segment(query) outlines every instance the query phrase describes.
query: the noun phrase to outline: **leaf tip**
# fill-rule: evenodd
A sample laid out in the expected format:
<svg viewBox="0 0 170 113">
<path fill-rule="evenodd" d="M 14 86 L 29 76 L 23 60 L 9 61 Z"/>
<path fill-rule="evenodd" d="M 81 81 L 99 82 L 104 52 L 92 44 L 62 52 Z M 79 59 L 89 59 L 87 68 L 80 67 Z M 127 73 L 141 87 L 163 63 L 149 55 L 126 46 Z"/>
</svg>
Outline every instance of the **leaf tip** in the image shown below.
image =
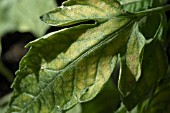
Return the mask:
<svg viewBox="0 0 170 113">
<path fill-rule="evenodd" d="M 50 17 L 48 13 L 44 13 L 46 14 L 43 14 L 39 17 L 41 21 L 46 22 L 44 23 L 48 23 Z"/>
</svg>

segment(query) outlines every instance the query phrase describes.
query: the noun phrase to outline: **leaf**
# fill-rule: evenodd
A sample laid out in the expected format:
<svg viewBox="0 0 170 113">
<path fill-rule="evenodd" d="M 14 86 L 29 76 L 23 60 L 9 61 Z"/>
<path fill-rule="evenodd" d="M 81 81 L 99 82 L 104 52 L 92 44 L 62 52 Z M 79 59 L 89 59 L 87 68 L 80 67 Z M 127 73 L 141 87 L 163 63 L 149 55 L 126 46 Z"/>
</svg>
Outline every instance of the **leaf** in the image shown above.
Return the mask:
<svg viewBox="0 0 170 113">
<path fill-rule="evenodd" d="M 142 70 L 141 75 L 142 75 L 136 84 L 135 88 L 131 92 L 127 97 L 123 97 L 123 101 L 127 109 L 130 110 L 135 107 L 138 102 L 142 100 L 146 97 L 153 87 L 160 79 L 166 75 L 167 68 L 168 66 L 167 61 L 167 57 L 162 46 L 162 42 L 159 40 L 161 36 L 162 38 L 163 32 L 162 33 L 163 29 L 162 23 L 163 19 L 161 19 L 160 25 L 153 39 L 149 41 L 149 39 L 147 42 L 145 46 L 144 52 L 143 55 L 142 67 L 141 70 Z"/>
<path fill-rule="evenodd" d="M 152 0 L 118 0 L 123 6 L 125 10 L 132 12 L 136 12 L 141 11 L 152 8 L 156 7 L 161 6 L 166 3 L 165 2 L 164 0 L 154 0 L 156 1 Z M 146 39 L 153 38 L 159 26 L 161 19 L 160 21 L 160 17 L 159 14 L 151 14 L 153 15 L 148 15 L 140 20 L 139 23 L 139 28 L 142 33 L 145 37 Z M 166 29 L 167 22 L 166 17 L 164 13 L 160 13 L 163 14 L 164 14 L 164 21 L 161 23 L 164 24 L 164 28 Z M 165 36 L 163 36 L 162 40 L 164 40 Z"/>
<path fill-rule="evenodd" d="M 148 9 L 152 6 L 153 0 L 119 0 L 117 1 L 121 1 L 120 2 L 123 6 L 123 8 L 127 11 L 132 12 L 136 12 Z"/>
<path fill-rule="evenodd" d="M 127 96 L 132 90 L 135 86 L 136 83 L 139 79 L 141 75 L 141 71 L 142 59 L 143 51 L 145 43 L 145 39 L 141 33 L 139 32 L 138 25 L 136 25 L 132 32 L 132 33 L 129 40 L 127 44 L 127 46 L 125 54 L 121 57 L 120 64 L 120 72 L 118 84 L 119 89 L 122 94 L 122 95 Z"/>
<path fill-rule="evenodd" d="M 124 5 L 131 4 L 137 2 L 141 2 L 143 0 L 117 0 L 122 4 L 120 5 Z"/>
<path fill-rule="evenodd" d="M 11 7 L 11 16 L 13 20 L 14 23 L 15 21 L 15 25 L 16 29 L 20 31 L 21 32 L 31 32 L 38 37 L 43 35 L 49 27 L 49 26 L 40 21 L 40 19 L 38 17 L 44 13 L 45 11 L 50 10 L 50 9 L 55 7 L 55 1 L 53 0 L 45 1 L 47 0 L 23 0 L 19 1 L 15 0 L 14 4 L 13 2 L 13 7 Z"/>
<path fill-rule="evenodd" d="M 163 13 L 161 13 L 162 17 L 161 18 L 159 14 L 147 15 L 149 16 L 145 17 L 141 20 L 140 21 L 140 30 L 145 37 L 146 39 L 150 39 L 150 38 L 154 37 L 155 34 L 159 26 L 161 19 L 163 19 L 162 21 L 162 25 L 164 28 L 164 30 L 163 30 L 165 33 L 162 33 L 166 35 L 166 31 L 167 22 L 166 15 Z M 156 0 L 158 1 L 153 1 L 151 5 L 151 7 L 156 7 L 161 6 L 163 5 L 163 1 L 161 0 Z M 164 41 L 166 36 L 162 36 L 160 40 Z"/>
<path fill-rule="evenodd" d="M 170 77 L 167 77 L 162 80 L 161 81 L 159 85 L 156 89 L 154 96 L 152 97 L 148 106 L 144 113 L 161 113 L 159 112 L 163 113 L 167 113 L 170 112 L 170 106 L 169 108 L 170 104 L 170 100 L 169 97 L 170 93 L 169 88 L 170 90 Z"/>
<path fill-rule="evenodd" d="M 51 64 L 56 63 L 52 61 L 54 59 L 60 54 L 63 52 L 66 52 L 70 45 L 78 39 L 78 37 L 82 35 L 88 28 L 96 26 L 95 24 L 91 25 L 83 25 L 71 28 L 72 29 L 66 28 L 60 31 L 56 31 L 48 34 L 42 37 L 41 38 L 31 42 L 26 46 L 34 46 L 34 48 L 31 48 L 29 52 L 27 53 L 26 57 L 24 57 L 20 63 L 20 70 L 25 70 L 23 71 L 28 73 L 22 74 L 21 74 L 19 78 L 15 80 L 17 80 L 17 82 L 21 82 L 19 81 L 26 76 L 25 74 L 29 74 L 36 73 L 34 74 L 38 76 L 39 74 L 39 70 L 45 68 L 43 64 L 42 65 L 42 61 L 49 63 L 52 62 Z M 14 84 L 15 86 L 13 87 L 18 87 L 18 84 Z M 30 58 L 34 60 L 30 61 Z M 37 51 L 39 51 L 39 52 L 37 55 Z M 25 65 L 27 66 L 25 69 Z"/>
<path fill-rule="evenodd" d="M 113 11 L 112 17 L 109 16 L 107 21 L 99 23 L 98 21 L 94 24 L 88 26 L 92 28 L 88 28 L 87 29 L 87 25 L 80 25 L 67 28 L 49 34 L 30 43 L 27 47 L 31 46 L 29 53 L 23 58 L 20 64 L 20 68 L 17 72 L 17 77 L 13 85 L 14 90 L 14 94 L 9 105 L 8 112 L 31 112 L 52 113 L 61 111 L 66 110 L 70 108 L 79 102 L 79 103 L 88 101 L 92 99 L 97 95 L 108 80 L 117 62 L 117 56 L 120 50 L 127 42 L 132 31 L 136 18 L 132 17 L 120 16 L 114 16 L 115 12 L 117 8 L 111 7 Z M 82 3 L 89 4 L 88 8 L 94 9 L 93 4 L 95 3 L 89 0 L 90 1 L 80 1 L 80 7 Z M 94 2 L 99 6 L 102 6 L 103 8 L 108 7 L 107 0 L 100 2 Z M 70 20 L 66 23 L 69 25 L 76 23 L 76 20 Z M 62 21 L 56 21 L 56 25 L 63 25 Z M 76 2 L 71 0 L 66 4 L 70 4 Z M 98 14 L 98 17 L 103 17 Z M 85 29 L 82 28 L 86 27 Z"/>
<path fill-rule="evenodd" d="M 122 10 L 120 9 L 121 7 L 119 3 L 115 0 L 112 1 L 108 0 L 100 1 L 102 0 L 88 0 L 84 1 L 80 0 L 70 0 L 65 2 L 64 2 L 63 6 L 59 7 L 54 10 L 50 11 L 50 12 L 45 14 L 41 16 L 42 21 L 54 26 L 67 26 L 82 22 L 85 22 L 90 20 L 94 20 L 101 23 L 106 21 L 111 18 L 115 16 L 120 15 Z"/>
<path fill-rule="evenodd" d="M 11 0 L 1 0 L 0 3 L 0 18 L 1 16 L 0 21 L 0 27 L 1 25 L 0 32 L 0 39 L 1 37 L 1 36 L 5 34 L 5 33 L 14 29 L 14 24 L 11 18 L 10 11 L 10 7 L 14 6 L 13 5 L 13 1 Z"/>
<path fill-rule="evenodd" d="M 143 11 L 148 9 L 164 5 L 166 2 L 166 0 L 118 0 L 126 11 L 133 12 Z"/>
<path fill-rule="evenodd" d="M 112 113 L 112 111 L 116 111 L 119 108 L 120 104 L 120 98 L 119 93 L 116 87 L 111 80 L 109 80 L 102 91 L 92 100 L 88 102 L 84 103 L 82 103 L 82 110 L 83 112 L 81 113 Z"/>
<path fill-rule="evenodd" d="M 17 0 L 1 0 L 0 3 L 0 25 L 1 27 L 0 32 L 0 36 L 4 35 L 5 33 L 13 31 L 26 32 L 32 32 L 36 37 L 43 35 L 49 27 L 49 26 L 43 23 L 38 17 L 39 16 L 47 10 L 48 10 L 55 7 L 55 1 L 53 0 L 48 1 L 48 2 L 45 0 L 24 0 L 19 1 Z"/>
</svg>

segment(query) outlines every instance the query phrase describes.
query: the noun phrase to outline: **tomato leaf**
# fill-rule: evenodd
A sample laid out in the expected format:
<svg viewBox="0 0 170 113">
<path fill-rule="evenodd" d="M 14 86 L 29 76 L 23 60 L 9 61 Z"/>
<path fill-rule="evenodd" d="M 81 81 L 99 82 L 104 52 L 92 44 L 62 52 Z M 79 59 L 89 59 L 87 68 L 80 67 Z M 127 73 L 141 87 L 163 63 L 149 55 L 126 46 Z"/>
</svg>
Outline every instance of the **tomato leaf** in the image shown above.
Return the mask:
<svg viewBox="0 0 170 113">
<path fill-rule="evenodd" d="M 85 22 L 90 20 L 94 20 L 101 23 L 104 22 L 113 17 L 121 14 L 121 7 L 119 3 L 115 0 L 112 1 L 108 0 L 101 1 L 99 0 L 88 0 L 84 1 L 80 0 L 71 0 L 64 2 L 63 6 L 57 8 L 41 16 L 42 21 L 54 26 L 67 26 L 82 22 Z"/>
<path fill-rule="evenodd" d="M 153 0 L 119 0 L 117 1 L 121 1 L 120 2 L 123 6 L 124 9 L 130 12 L 135 12 L 144 10 L 148 9 L 152 6 Z"/>
<path fill-rule="evenodd" d="M 128 110 L 130 110 L 134 107 L 135 107 L 137 103 L 145 98 L 151 90 L 156 83 L 162 78 L 166 75 L 167 68 L 168 66 L 167 61 L 167 57 L 165 52 L 162 46 L 162 42 L 159 40 L 163 35 L 163 27 L 162 23 L 163 19 L 161 19 L 160 25 L 153 39 L 151 40 L 147 40 L 147 42 L 144 49 L 142 64 L 141 71 L 142 69 L 141 75 L 142 75 L 136 84 L 135 88 L 134 88 L 128 96 L 124 97 L 123 96 L 123 101 Z"/>
<path fill-rule="evenodd" d="M 17 77 L 13 85 L 14 90 L 14 94 L 9 105 L 8 112 L 42 112 L 46 113 L 51 112 L 51 113 L 69 109 L 70 108 L 79 102 L 79 103 L 88 101 L 92 99 L 97 95 L 108 80 L 117 62 L 117 57 L 120 51 L 126 44 L 129 38 L 136 20 L 136 16 L 124 16 L 129 14 L 119 8 L 120 5 L 116 1 L 112 1 L 112 4 L 108 4 L 109 0 L 96 1 L 92 0 L 83 1 L 75 0 L 70 0 L 64 3 L 66 8 L 60 8 L 54 11 L 53 16 L 45 16 L 47 15 L 51 15 L 51 12 L 46 14 L 42 17 L 47 23 L 59 26 L 64 26 L 73 25 L 73 27 L 67 28 L 51 33 L 32 42 L 27 45 L 27 47 L 31 47 L 29 52 L 21 61 L 19 70 L 17 72 Z M 93 20 L 96 22 L 94 24 L 86 25 L 78 25 L 74 26 L 75 23 L 80 23 L 87 20 Z M 67 19 L 63 21 L 61 17 L 55 18 L 55 14 L 60 15 L 64 11 Z M 88 13 L 84 11 L 83 12 L 84 8 L 93 11 Z M 108 9 L 108 15 L 102 15 L 106 13 L 104 9 Z M 68 16 L 69 12 L 75 12 L 78 11 L 78 12 Z M 75 3 L 79 3 L 79 5 L 75 5 Z M 71 10 L 67 7 L 71 7 Z"/>
<path fill-rule="evenodd" d="M 141 75 L 141 71 L 142 59 L 143 51 L 145 43 L 145 39 L 141 33 L 139 32 L 138 25 L 136 25 L 134 29 L 126 46 L 127 46 L 125 54 L 120 58 L 120 68 L 119 83 L 119 89 L 122 94 L 122 95 L 127 96 L 132 90 L 135 86 L 136 83 L 139 79 Z M 128 83 L 130 84 L 127 84 Z"/>
</svg>

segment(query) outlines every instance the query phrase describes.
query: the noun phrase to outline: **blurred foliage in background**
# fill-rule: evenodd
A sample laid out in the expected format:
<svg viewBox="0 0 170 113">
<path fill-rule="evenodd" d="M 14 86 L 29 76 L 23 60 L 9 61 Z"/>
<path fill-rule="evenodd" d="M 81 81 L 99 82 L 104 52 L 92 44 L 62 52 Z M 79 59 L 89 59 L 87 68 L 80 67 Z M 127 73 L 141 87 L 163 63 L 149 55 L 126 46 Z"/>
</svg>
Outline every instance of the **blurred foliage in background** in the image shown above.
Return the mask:
<svg viewBox="0 0 170 113">
<path fill-rule="evenodd" d="M 56 6 L 55 1 L 53 0 L 48 1 L 44 0 L 6 0 L 1 0 L 0 3 L 0 25 L 1 27 L 0 32 L 0 36 L 8 32 L 14 31 L 25 32 L 30 32 L 34 34 L 37 37 L 44 35 L 44 34 L 48 28 L 48 25 L 44 24 L 39 18 L 40 15 L 49 10 L 50 10 Z"/>
</svg>

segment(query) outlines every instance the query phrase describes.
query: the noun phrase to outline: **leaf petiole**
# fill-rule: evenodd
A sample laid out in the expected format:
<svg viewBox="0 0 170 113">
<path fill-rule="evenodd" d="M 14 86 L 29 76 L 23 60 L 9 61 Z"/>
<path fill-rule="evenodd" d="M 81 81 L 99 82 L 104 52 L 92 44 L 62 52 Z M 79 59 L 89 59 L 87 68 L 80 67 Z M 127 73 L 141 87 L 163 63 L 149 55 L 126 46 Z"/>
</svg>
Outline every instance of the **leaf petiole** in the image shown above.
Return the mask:
<svg viewBox="0 0 170 113">
<path fill-rule="evenodd" d="M 158 7 L 149 9 L 142 11 L 140 11 L 136 13 L 137 17 L 143 17 L 147 15 L 159 14 L 160 13 L 165 12 L 169 10 L 170 10 L 170 5 L 165 5 L 167 6 Z"/>
</svg>

